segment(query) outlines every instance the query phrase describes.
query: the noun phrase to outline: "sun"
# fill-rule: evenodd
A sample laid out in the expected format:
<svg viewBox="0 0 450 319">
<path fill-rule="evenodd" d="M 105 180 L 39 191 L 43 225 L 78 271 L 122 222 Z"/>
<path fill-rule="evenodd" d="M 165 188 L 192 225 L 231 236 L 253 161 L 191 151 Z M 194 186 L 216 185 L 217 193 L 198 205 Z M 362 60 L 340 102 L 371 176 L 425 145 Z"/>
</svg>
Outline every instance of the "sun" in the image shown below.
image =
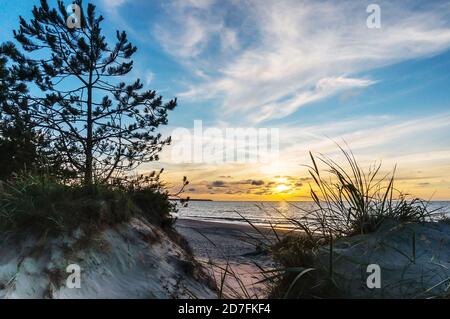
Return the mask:
<svg viewBox="0 0 450 319">
<path fill-rule="evenodd" d="M 281 184 L 277 185 L 274 189 L 274 191 L 277 193 L 282 193 L 287 191 L 291 189 L 290 186 L 284 184 Z"/>
</svg>

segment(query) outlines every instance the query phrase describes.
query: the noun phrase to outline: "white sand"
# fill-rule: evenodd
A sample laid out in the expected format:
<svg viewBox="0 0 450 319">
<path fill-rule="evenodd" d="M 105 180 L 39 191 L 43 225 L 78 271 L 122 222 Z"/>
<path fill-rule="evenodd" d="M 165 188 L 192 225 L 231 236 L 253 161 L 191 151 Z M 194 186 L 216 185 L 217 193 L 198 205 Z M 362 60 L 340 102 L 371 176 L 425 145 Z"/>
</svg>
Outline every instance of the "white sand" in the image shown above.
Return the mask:
<svg viewBox="0 0 450 319">
<path fill-rule="evenodd" d="M 333 251 L 333 278 L 344 293 L 344 297 L 353 298 L 423 298 L 446 297 L 450 296 L 450 225 L 443 223 L 420 223 L 402 224 L 387 220 L 378 231 L 372 234 L 356 236 L 336 242 Z M 376 264 L 380 266 L 381 280 L 381 287 L 371 289 L 367 288 L 367 277 L 371 274 L 366 271 L 369 264 Z M 320 252 L 321 267 L 328 269 L 329 261 L 328 247 L 324 247 Z M 415 251 L 413 244 L 415 236 Z"/>
<path fill-rule="evenodd" d="M 208 287 L 204 276 L 192 262 L 186 252 L 159 229 L 140 220 L 134 218 L 132 221 L 103 231 L 95 236 L 95 240 L 83 245 L 83 235 L 80 233 L 73 236 L 39 240 L 31 235 L 2 237 L 0 251 L 0 298 L 192 298 L 214 298 L 217 294 Z M 78 264 L 81 268 L 81 288 L 67 288 L 66 279 L 70 274 L 65 272 L 68 264 Z"/>
</svg>

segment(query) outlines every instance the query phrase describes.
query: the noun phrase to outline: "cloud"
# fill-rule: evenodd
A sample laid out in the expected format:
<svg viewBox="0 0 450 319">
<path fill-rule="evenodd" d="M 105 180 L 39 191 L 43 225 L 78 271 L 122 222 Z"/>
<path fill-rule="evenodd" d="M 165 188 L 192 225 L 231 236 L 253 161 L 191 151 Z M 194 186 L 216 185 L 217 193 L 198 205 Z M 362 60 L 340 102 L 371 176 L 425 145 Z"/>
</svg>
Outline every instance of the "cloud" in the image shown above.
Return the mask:
<svg viewBox="0 0 450 319">
<path fill-rule="evenodd" d="M 139 30 L 135 30 L 132 26 L 123 15 L 124 10 L 131 11 L 130 6 L 135 4 L 135 0 L 100 0 L 100 4 L 102 8 L 109 23 L 113 22 L 116 29 L 127 30 L 127 33 L 139 39 Z"/>
<path fill-rule="evenodd" d="M 281 161 L 285 167 L 291 162 L 291 167 L 296 168 L 295 163 L 305 163 L 309 162 L 307 151 L 318 152 L 330 155 L 339 153 L 335 143 L 347 143 L 355 153 L 366 154 L 369 162 L 373 161 L 380 157 L 384 158 L 385 162 L 398 163 L 403 166 L 416 165 L 422 167 L 424 161 L 441 161 L 450 158 L 443 138 L 441 143 L 434 141 L 450 129 L 450 112 L 438 114 L 413 118 L 408 118 L 388 116 L 362 116 L 309 125 L 296 125 L 280 127 L 280 139 L 284 142 L 280 146 Z"/>
<path fill-rule="evenodd" d="M 218 181 L 214 181 L 209 185 L 212 187 L 226 187 L 226 183 L 224 181 L 216 180 Z"/>
<path fill-rule="evenodd" d="M 291 114 L 304 105 L 324 99 L 344 90 L 354 88 L 361 88 L 369 86 L 376 82 L 369 80 L 339 77 L 337 78 L 326 78 L 320 79 L 312 90 L 303 91 L 285 101 L 281 104 L 276 102 L 265 105 L 261 107 L 261 111 L 259 116 L 255 118 L 256 122 L 260 122 L 272 118 L 282 118 Z"/>
<path fill-rule="evenodd" d="M 250 179 L 246 180 L 242 180 L 235 183 L 235 184 L 250 185 L 259 186 L 264 185 L 265 182 L 262 180 L 253 180 Z"/>
<path fill-rule="evenodd" d="M 418 7 L 416 1 L 379 1 L 382 17 L 382 29 L 369 29 L 366 25 L 366 3 L 358 1 L 321 1 L 271 0 L 264 1 L 248 0 L 235 5 L 233 1 L 218 5 L 212 1 L 200 5 L 186 4 L 181 7 L 178 1 L 172 3 L 174 21 L 155 27 L 159 40 L 168 53 L 176 57 L 191 68 L 192 75 L 202 74 L 179 96 L 196 100 L 211 99 L 220 107 L 220 114 L 231 116 L 239 114 L 239 118 L 257 122 L 288 116 L 302 107 L 338 94 L 367 87 L 383 79 L 372 79 L 360 75 L 377 68 L 410 59 L 424 57 L 439 53 L 450 47 L 450 6 L 440 3 Z M 230 21 L 240 21 L 235 29 Z"/>
<path fill-rule="evenodd" d="M 155 75 L 152 71 L 147 71 L 145 74 L 144 78 L 146 86 L 147 85 L 149 85 L 154 81 Z"/>
<path fill-rule="evenodd" d="M 430 185 L 430 183 L 428 182 L 421 182 L 423 183 L 419 183 L 418 182 L 417 187 L 426 187 Z"/>
<path fill-rule="evenodd" d="M 202 24 L 199 20 L 193 17 L 186 17 L 186 20 L 184 22 L 184 31 L 182 32 L 183 42 L 178 42 L 182 39 L 172 37 L 165 28 L 158 26 L 155 31 L 155 34 L 166 50 L 170 51 L 174 54 L 180 57 L 192 57 L 197 55 L 203 50 L 205 43 L 206 39 L 209 34 L 205 29 Z"/>
<path fill-rule="evenodd" d="M 130 1 L 131 0 L 101 0 L 101 4 L 108 10 L 114 10 L 122 6 L 126 3 Z"/>
<path fill-rule="evenodd" d="M 205 9 L 210 7 L 214 2 L 214 0 L 177 0 L 173 1 L 173 3 L 180 7 L 187 7 L 200 8 Z"/>
<path fill-rule="evenodd" d="M 225 12 L 218 10 L 220 3 L 216 6 L 216 1 L 212 0 L 191 0 L 187 1 L 171 0 L 165 6 L 168 17 L 164 21 L 156 23 L 153 28 L 153 34 L 167 52 L 176 57 L 186 59 L 185 62 L 194 59 L 206 50 L 208 46 L 215 41 L 220 43 L 221 52 L 235 49 L 239 47 L 239 43 L 236 32 L 230 28 L 225 23 Z M 202 72 L 196 68 L 195 73 L 201 74 Z"/>
</svg>

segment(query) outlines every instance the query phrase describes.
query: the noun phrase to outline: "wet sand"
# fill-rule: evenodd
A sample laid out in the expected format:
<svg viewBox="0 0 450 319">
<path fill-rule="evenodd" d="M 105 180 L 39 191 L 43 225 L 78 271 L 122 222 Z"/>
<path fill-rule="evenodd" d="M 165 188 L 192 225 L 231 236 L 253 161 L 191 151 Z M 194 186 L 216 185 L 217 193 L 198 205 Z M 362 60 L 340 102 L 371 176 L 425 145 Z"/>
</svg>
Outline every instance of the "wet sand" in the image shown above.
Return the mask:
<svg viewBox="0 0 450 319">
<path fill-rule="evenodd" d="M 271 229 L 262 227 L 257 228 L 265 235 L 261 234 L 249 225 L 213 222 L 185 219 L 178 219 L 175 225 L 176 230 L 187 239 L 193 250 L 196 259 L 203 263 L 210 273 L 219 282 L 224 273 L 224 269 L 228 266 L 229 271 L 235 273 L 236 276 L 229 274 L 225 277 L 227 286 L 226 290 L 230 297 L 250 297 L 256 295 L 261 298 L 265 293 L 265 288 L 264 284 L 256 284 L 263 278 L 260 268 L 269 269 L 275 266 L 269 254 L 262 252 L 257 247 L 261 241 L 267 243 L 276 241 L 276 237 Z M 283 236 L 288 231 L 282 230 L 277 231 L 279 236 Z M 241 284 L 245 286 L 244 290 Z"/>
</svg>

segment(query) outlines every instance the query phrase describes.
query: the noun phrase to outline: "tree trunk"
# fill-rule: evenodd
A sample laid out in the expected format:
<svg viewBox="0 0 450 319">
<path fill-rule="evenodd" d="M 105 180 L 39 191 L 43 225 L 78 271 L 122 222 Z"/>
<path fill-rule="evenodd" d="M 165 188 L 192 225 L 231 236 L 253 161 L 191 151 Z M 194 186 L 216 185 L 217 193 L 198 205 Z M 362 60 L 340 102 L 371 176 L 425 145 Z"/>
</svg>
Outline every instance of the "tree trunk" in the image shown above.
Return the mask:
<svg viewBox="0 0 450 319">
<path fill-rule="evenodd" d="M 93 158 L 93 134 L 92 111 L 92 88 L 90 84 L 91 82 L 91 77 L 90 75 L 87 95 L 87 126 L 86 149 L 86 154 L 85 177 L 85 185 L 88 189 L 92 189 L 93 181 L 93 170 L 92 166 Z"/>
</svg>

